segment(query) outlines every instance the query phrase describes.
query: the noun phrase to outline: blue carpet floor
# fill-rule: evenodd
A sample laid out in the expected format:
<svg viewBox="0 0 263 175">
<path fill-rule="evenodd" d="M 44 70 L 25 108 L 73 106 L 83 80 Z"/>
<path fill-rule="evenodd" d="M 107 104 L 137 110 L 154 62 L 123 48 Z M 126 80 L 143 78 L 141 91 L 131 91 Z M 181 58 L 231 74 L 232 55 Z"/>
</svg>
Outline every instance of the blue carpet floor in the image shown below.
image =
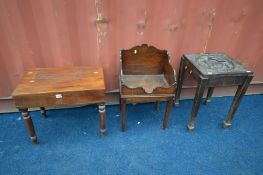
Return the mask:
<svg viewBox="0 0 263 175">
<path fill-rule="evenodd" d="M 28 137 L 23 121 L 19 113 L 0 114 L 0 174 L 23 174 L 27 175 L 34 174 L 107 174 L 121 175 L 126 174 L 185 174 L 204 175 L 209 174 L 216 175 L 220 174 L 227 175 L 234 174 L 238 175 L 263 174 L 263 96 L 245 96 L 234 118 L 232 127 L 228 129 L 223 129 L 222 125 L 231 103 L 232 97 L 213 98 L 209 106 L 201 105 L 194 133 L 187 133 L 186 126 L 191 112 L 192 100 L 182 100 L 179 107 L 172 109 L 167 130 L 163 131 L 161 128 L 166 104 L 162 102 L 160 111 L 155 111 L 153 103 L 140 104 L 127 106 L 127 129 L 125 133 L 120 132 L 121 120 L 119 105 L 107 106 L 106 111 L 107 117 L 106 121 L 107 135 L 105 139 L 100 138 L 99 127 L 99 115 L 97 111 L 97 106 L 87 106 L 78 108 L 54 110 L 47 110 L 48 118 L 42 119 L 39 111 L 31 113 L 40 144 L 34 146 Z"/>
</svg>

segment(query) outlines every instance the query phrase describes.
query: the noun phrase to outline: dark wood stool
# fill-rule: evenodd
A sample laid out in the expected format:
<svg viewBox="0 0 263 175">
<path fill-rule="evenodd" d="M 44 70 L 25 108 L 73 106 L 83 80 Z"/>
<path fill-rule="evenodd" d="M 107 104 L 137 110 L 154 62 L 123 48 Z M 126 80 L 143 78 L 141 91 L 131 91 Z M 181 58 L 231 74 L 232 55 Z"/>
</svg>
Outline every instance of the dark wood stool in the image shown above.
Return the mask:
<svg viewBox="0 0 263 175">
<path fill-rule="evenodd" d="M 159 101 L 163 100 L 167 101 L 165 116 L 163 122 L 163 128 L 164 130 L 167 126 L 169 115 L 174 96 L 175 90 L 175 72 L 169 62 L 169 57 L 167 51 L 158 49 L 154 47 L 144 44 L 141 46 L 137 46 L 130 49 L 121 51 L 121 64 L 120 87 L 120 103 L 122 114 L 122 131 L 124 131 L 126 126 L 126 103 L 129 102 L 135 103 L 140 102 L 157 102 L 156 108 L 158 109 Z"/>
<path fill-rule="evenodd" d="M 237 85 L 238 87 L 226 119 L 224 122 L 224 128 L 231 126 L 232 119 L 240 103 L 242 98 L 246 91 L 253 77 L 253 72 L 249 70 L 243 66 L 226 55 L 221 53 L 216 53 L 214 54 L 191 54 L 183 55 L 181 59 L 177 88 L 175 100 L 175 106 L 179 106 L 179 100 L 185 72 L 188 72 L 193 78 L 197 80 L 198 84 L 194 100 L 192 109 L 191 118 L 188 125 L 188 130 L 193 130 L 194 128 L 196 118 L 200 104 L 201 99 L 203 95 L 205 88 L 208 87 L 208 91 L 206 99 L 206 104 L 210 102 L 213 91 L 215 87 L 220 86 L 230 86 Z"/>
</svg>

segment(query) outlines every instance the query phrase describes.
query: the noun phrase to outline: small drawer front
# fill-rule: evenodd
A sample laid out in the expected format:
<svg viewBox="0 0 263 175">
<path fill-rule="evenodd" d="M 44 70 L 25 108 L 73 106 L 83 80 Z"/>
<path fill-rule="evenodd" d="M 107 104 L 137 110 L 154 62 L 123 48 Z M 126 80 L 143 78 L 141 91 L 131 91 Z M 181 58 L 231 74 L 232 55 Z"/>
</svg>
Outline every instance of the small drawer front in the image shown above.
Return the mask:
<svg viewBox="0 0 263 175">
<path fill-rule="evenodd" d="M 87 104 L 100 103 L 104 103 L 105 101 L 105 97 L 104 90 L 100 90 L 102 91 L 91 91 L 71 92 L 51 93 L 45 94 L 41 94 L 23 95 L 14 97 L 16 106 L 18 108 L 43 107 L 50 106 L 63 106 L 72 105 Z"/>
</svg>

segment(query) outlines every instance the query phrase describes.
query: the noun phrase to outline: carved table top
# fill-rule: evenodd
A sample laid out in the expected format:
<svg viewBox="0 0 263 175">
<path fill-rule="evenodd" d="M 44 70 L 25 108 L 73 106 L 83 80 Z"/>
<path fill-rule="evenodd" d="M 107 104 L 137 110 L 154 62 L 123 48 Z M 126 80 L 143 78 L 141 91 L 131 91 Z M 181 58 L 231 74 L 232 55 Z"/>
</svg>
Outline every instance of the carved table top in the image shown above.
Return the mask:
<svg viewBox="0 0 263 175">
<path fill-rule="evenodd" d="M 187 59 L 204 75 L 226 74 L 241 73 L 247 73 L 245 74 L 252 73 L 252 72 L 239 63 L 235 61 L 225 54 L 221 53 L 214 53 L 212 54 L 190 54 L 184 55 L 186 59 Z"/>
</svg>

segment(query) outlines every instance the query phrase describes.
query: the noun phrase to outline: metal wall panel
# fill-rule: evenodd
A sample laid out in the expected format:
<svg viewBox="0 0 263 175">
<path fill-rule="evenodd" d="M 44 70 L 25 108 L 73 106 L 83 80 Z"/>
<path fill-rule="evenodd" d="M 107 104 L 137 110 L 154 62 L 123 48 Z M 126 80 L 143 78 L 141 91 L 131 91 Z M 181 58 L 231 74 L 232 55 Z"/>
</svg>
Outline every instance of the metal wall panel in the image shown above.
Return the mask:
<svg viewBox="0 0 263 175">
<path fill-rule="evenodd" d="M 263 0 L 258 0 L 0 0 L 0 97 L 8 97 L 13 90 L 26 69 L 34 67 L 89 66 L 103 66 L 105 70 L 107 91 L 118 89 L 119 57 L 119 51 L 123 48 L 127 49 L 142 43 L 147 43 L 162 49 L 167 49 L 171 57 L 171 62 L 178 72 L 180 57 L 183 53 L 224 52 L 230 55 L 255 72 L 254 81 L 263 81 L 263 21 Z M 109 20 L 105 23 L 95 23 L 98 13 Z M 192 86 L 192 81 L 188 80 L 187 84 Z"/>
</svg>

